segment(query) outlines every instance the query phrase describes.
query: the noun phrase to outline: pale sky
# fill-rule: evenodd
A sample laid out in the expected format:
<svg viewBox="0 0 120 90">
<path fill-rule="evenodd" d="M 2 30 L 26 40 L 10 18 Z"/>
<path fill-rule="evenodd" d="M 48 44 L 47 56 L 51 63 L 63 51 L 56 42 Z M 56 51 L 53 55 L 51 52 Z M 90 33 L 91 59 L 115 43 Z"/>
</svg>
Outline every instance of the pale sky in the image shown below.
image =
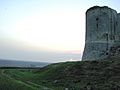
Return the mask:
<svg viewBox="0 0 120 90">
<path fill-rule="evenodd" d="M 103 6 L 108 6 L 120 12 L 120 4 L 119 6 L 120 1 L 118 0 L 0 0 L 0 58 L 2 59 L 23 60 L 40 61 L 45 62 L 58 62 L 72 60 L 80 60 L 84 48 L 85 34 L 85 13 L 87 9 L 91 7 L 96 5 Z"/>
</svg>

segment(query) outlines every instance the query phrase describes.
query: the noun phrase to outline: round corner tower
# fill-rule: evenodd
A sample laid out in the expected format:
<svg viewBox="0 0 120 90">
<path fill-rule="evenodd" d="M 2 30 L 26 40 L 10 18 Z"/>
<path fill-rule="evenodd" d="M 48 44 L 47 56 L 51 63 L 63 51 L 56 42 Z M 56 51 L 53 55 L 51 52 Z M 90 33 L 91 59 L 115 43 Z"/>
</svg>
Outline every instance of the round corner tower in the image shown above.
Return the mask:
<svg viewBox="0 0 120 90">
<path fill-rule="evenodd" d="M 103 7 L 95 6 L 91 8 L 89 8 L 86 12 L 86 33 L 85 46 L 82 59 L 83 61 L 88 60 L 96 60 L 106 58 L 108 55 L 108 51 L 109 53 L 110 47 L 114 46 L 113 45 L 115 40 L 116 28 L 116 24 L 117 12 L 114 10 L 106 6 Z"/>
</svg>

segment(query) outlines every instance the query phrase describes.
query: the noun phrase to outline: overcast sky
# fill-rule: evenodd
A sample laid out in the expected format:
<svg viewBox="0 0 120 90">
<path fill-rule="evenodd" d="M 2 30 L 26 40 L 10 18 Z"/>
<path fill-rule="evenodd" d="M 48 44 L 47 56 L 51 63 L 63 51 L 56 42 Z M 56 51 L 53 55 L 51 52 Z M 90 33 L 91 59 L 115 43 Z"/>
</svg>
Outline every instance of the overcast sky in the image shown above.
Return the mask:
<svg viewBox="0 0 120 90">
<path fill-rule="evenodd" d="M 85 13 L 87 9 L 91 7 L 96 5 L 103 6 L 108 6 L 120 12 L 120 4 L 119 6 L 120 1 L 118 0 L 0 0 L 0 58 L 3 59 L 22 60 L 26 60 L 48 62 L 56 62 L 72 60 L 80 60 L 84 48 L 85 32 Z"/>
</svg>

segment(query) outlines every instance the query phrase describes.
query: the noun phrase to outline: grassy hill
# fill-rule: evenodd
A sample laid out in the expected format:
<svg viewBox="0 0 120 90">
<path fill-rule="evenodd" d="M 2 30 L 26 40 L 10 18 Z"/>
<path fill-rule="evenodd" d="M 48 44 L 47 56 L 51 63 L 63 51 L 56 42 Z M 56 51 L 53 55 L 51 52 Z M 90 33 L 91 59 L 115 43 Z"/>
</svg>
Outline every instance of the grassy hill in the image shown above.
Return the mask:
<svg viewBox="0 0 120 90">
<path fill-rule="evenodd" d="M 32 69 L 0 69 L 0 85 L 0 90 L 65 90 L 65 88 L 69 90 L 120 90 L 120 60 L 116 59 L 108 59 L 110 60 L 94 61 L 88 61 L 70 62 L 60 63 L 52 64 L 42 68 Z M 10 89 L 5 89 L 5 87 L 10 87 Z M 16 88 L 20 88 L 21 89 L 16 89 Z M 1 89 L 2 86 L 3 89 Z"/>
</svg>

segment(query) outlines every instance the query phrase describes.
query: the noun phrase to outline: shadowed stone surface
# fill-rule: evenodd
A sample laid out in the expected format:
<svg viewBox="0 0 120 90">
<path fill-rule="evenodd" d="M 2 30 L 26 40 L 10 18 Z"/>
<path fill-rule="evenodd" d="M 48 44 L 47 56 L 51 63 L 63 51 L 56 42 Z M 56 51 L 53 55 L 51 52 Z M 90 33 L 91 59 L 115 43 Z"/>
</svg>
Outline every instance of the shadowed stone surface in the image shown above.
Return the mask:
<svg viewBox="0 0 120 90">
<path fill-rule="evenodd" d="M 112 56 L 116 55 L 117 52 L 117 55 L 120 51 L 120 14 L 119 14 L 114 10 L 106 6 L 101 7 L 97 6 L 96 6 L 89 8 L 86 12 L 86 35 L 85 46 L 83 55 L 82 60 L 97 60 L 106 58 Z"/>
</svg>

